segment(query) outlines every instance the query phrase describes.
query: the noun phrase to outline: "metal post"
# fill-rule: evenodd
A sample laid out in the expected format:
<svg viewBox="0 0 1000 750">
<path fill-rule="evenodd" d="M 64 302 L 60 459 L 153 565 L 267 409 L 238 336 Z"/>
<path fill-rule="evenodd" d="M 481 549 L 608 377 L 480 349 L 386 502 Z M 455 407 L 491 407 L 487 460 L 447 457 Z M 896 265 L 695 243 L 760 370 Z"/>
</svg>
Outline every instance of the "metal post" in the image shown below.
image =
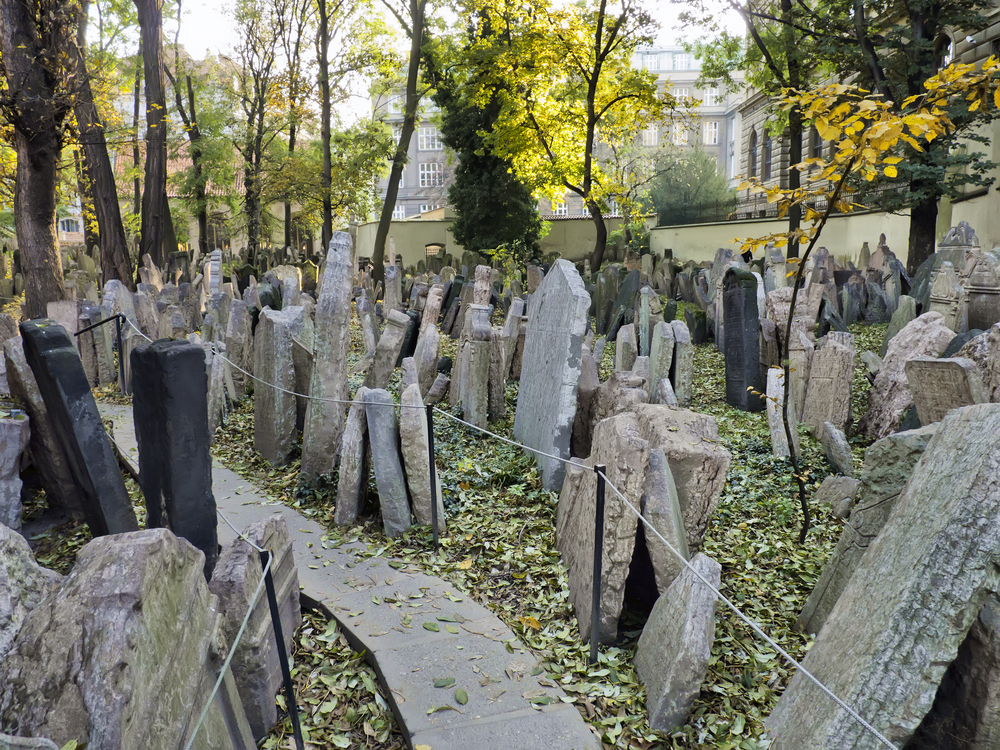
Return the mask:
<svg viewBox="0 0 1000 750">
<path fill-rule="evenodd" d="M 128 395 L 128 390 L 126 389 L 125 376 L 125 366 L 124 359 L 125 355 L 123 347 L 122 330 L 122 320 L 123 314 L 119 314 L 115 316 L 116 322 L 116 328 L 117 342 L 119 361 L 119 384 L 120 390 L 123 394 Z"/>
<path fill-rule="evenodd" d="M 595 465 L 594 471 L 597 476 L 595 518 L 594 557 L 593 562 L 592 614 L 590 648 L 590 665 L 596 664 L 598 660 L 598 646 L 600 623 L 601 580 L 602 572 L 603 544 L 605 505 L 605 481 L 606 465 Z"/>
<path fill-rule="evenodd" d="M 286 652 L 278 604 L 271 570 L 267 569 L 265 577 L 265 583 L 273 629 L 277 643 L 277 651 L 281 668 L 285 690 L 287 708 L 292 725 L 297 750 L 304 750 L 304 745 L 295 698 L 293 685 L 288 664 L 288 656 Z M 269 556 L 268 551 L 259 552 L 262 569 L 266 569 Z"/>
<path fill-rule="evenodd" d="M 428 434 L 428 445 L 430 476 L 431 511 L 433 542 L 435 551 L 439 550 L 439 536 L 438 517 L 437 494 L 437 480 L 435 460 L 433 421 L 433 405 L 429 404 L 426 407 L 426 415 Z"/>
</svg>

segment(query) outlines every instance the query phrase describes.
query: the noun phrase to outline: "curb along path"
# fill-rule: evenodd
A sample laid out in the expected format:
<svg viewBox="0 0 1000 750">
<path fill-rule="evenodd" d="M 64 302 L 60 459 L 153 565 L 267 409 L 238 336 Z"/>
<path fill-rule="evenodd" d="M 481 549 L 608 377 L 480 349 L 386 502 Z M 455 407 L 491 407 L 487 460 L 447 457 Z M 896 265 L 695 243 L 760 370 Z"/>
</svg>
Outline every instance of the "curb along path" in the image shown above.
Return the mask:
<svg viewBox="0 0 1000 750">
<path fill-rule="evenodd" d="M 324 605 L 335 618 L 353 648 L 366 652 L 384 687 L 408 745 L 442 750 L 502 747 L 506 750 L 600 750 L 601 744 L 573 704 L 564 703 L 565 693 L 539 669 L 535 658 L 499 618 L 439 577 L 390 568 L 390 560 L 379 557 L 356 561 L 354 547 L 327 548 L 322 525 L 285 505 L 262 497 L 251 483 L 213 459 L 213 490 L 218 508 L 238 530 L 273 514 L 283 515 L 288 525 L 303 593 Z M 131 407 L 98 403 L 100 413 L 114 425 L 114 439 L 123 456 L 138 470 L 138 454 Z M 219 542 L 226 545 L 237 536 L 224 522 L 219 524 Z M 457 701 L 463 690 L 468 703 Z"/>
</svg>

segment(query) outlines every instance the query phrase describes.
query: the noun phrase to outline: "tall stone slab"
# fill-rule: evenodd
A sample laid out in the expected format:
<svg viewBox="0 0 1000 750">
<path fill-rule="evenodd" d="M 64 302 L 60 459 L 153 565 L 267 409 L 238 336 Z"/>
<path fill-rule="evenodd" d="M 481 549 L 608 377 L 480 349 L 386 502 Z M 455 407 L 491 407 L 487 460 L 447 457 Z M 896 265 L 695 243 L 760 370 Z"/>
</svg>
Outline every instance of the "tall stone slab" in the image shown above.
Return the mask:
<svg viewBox="0 0 1000 750">
<path fill-rule="evenodd" d="M 788 439 L 785 429 L 783 412 L 784 396 L 784 370 L 777 368 L 771 368 L 767 370 L 766 400 L 766 411 L 773 455 L 777 457 L 789 457 L 790 453 Z M 789 420 L 796 456 L 801 455 L 799 444 L 796 419 L 793 414 L 789 412 Z"/>
<path fill-rule="evenodd" d="M 568 569 L 569 590 L 582 638 L 587 641 L 591 634 L 595 511 L 596 507 L 596 475 L 592 470 L 574 467 L 567 470 L 557 507 L 556 544 Z M 626 581 L 636 542 L 637 517 L 613 491 L 606 492 L 598 640 L 602 643 L 614 642 L 623 605 Z M 594 450 L 588 462 L 591 466 L 602 464 L 607 467 L 607 478 L 629 501 L 635 508 L 639 508 L 649 457 L 649 442 L 642 438 L 634 415 L 626 413 L 601 421 L 594 432 Z M 542 283 L 546 284 L 553 274 L 551 270 Z"/>
<path fill-rule="evenodd" d="M 899 303 L 897 308 L 893 314 L 886 331 L 886 336 L 884 340 L 878 356 L 884 357 L 888 348 L 889 341 L 911 321 L 917 317 L 916 301 L 913 298 L 902 294 L 899 298 Z"/>
<path fill-rule="evenodd" d="M 20 478 L 21 455 L 28 446 L 30 430 L 28 415 L 18 412 L 13 412 L 8 416 L 0 419 L 0 523 L 16 531 L 20 531 L 22 524 L 22 503 L 21 496 L 22 482 Z"/>
<path fill-rule="evenodd" d="M 647 690 L 647 707 L 650 727 L 658 731 L 670 732 L 685 723 L 707 674 L 715 632 L 716 594 L 691 570 L 685 567 L 668 591 L 658 599 L 639 639 L 635 660 L 636 671 Z M 691 560 L 691 567 L 718 590 L 720 584 L 722 566 L 716 561 L 700 553 Z"/>
<path fill-rule="evenodd" d="M 1000 271 L 994 263 L 994 259 L 986 253 L 979 255 L 964 287 L 967 294 L 968 314 L 968 329 L 989 330 L 995 323 L 1000 322 Z"/>
<path fill-rule="evenodd" d="M 385 327 L 376 347 L 375 354 L 365 380 L 365 387 L 372 388 L 386 388 L 402 352 L 405 338 L 412 320 L 405 314 L 392 309 L 388 314 Z"/>
<path fill-rule="evenodd" d="M 401 268 L 397 265 L 389 265 L 385 267 L 385 282 L 383 304 L 383 317 L 388 317 L 390 311 L 394 310 L 402 312 L 403 306 L 402 302 L 401 273 Z"/>
<path fill-rule="evenodd" d="M 338 457 L 344 426 L 345 405 L 318 399 L 347 400 L 347 356 L 350 340 L 350 303 L 353 287 L 352 240 L 349 234 L 336 231 L 331 238 L 323 270 L 323 274 L 315 317 L 313 348 L 314 353 L 309 402 L 306 412 L 300 475 L 302 479 L 308 480 L 333 471 Z"/>
<path fill-rule="evenodd" d="M 796 622 L 797 627 L 802 631 L 815 634 L 819 632 L 871 543 L 880 533 L 909 477 L 937 429 L 937 424 L 913 430 L 895 433 L 872 444 L 866 452 L 856 502 L 833 553 Z"/>
<path fill-rule="evenodd" d="M 690 407 L 693 400 L 694 351 L 689 330 L 684 322 L 674 320 L 671 324 L 674 340 L 674 350 L 673 359 L 670 370 L 670 379 L 678 405 L 684 408 Z"/>
<path fill-rule="evenodd" d="M 941 421 L 951 409 L 990 401 L 977 365 L 971 360 L 960 357 L 940 359 L 928 357 L 916 357 L 905 362 L 906 377 L 921 424 L 926 425 Z"/>
<path fill-rule="evenodd" d="M 726 365 L 726 400 L 729 405 L 741 410 L 753 412 L 762 410 L 765 406 L 761 396 L 764 389 L 759 366 L 759 329 L 756 292 L 757 284 L 755 277 L 749 272 L 738 268 L 729 268 L 723 279 L 723 301 L 726 335 L 723 347 Z"/>
<path fill-rule="evenodd" d="M 800 421 L 815 429 L 825 422 L 830 422 L 843 432 L 851 418 L 851 404 L 852 386 L 855 358 L 854 334 L 831 331 L 817 346 L 811 358 L 808 383 Z"/>
<path fill-rule="evenodd" d="M 370 389 L 364 395 L 366 416 L 371 449 L 372 463 L 376 479 L 385 534 L 390 537 L 399 536 L 409 528 L 411 524 L 409 504 L 399 447 L 399 430 L 394 403 L 390 394 L 382 389 Z"/>
<path fill-rule="evenodd" d="M 254 339 L 254 376 L 259 379 L 254 388 L 254 449 L 274 466 L 286 466 L 295 450 L 297 411 L 296 398 L 293 394 L 295 386 L 295 376 L 293 358 L 293 338 L 304 324 L 303 308 L 292 307 L 278 312 L 265 307 L 259 316 Z"/>
<path fill-rule="evenodd" d="M 922 356 L 936 357 L 943 353 L 955 334 L 946 324 L 942 313 L 931 311 L 923 314 L 904 327 L 890 343 L 881 368 L 873 383 L 869 398 L 869 407 L 859 424 L 859 429 L 871 439 L 878 439 L 894 432 L 898 429 L 905 414 L 914 403 L 905 374 L 905 361 Z"/>
<path fill-rule="evenodd" d="M 968 329 L 968 322 L 965 290 L 962 288 L 958 274 L 950 262 L 944 261 L 938 271 L 931 287 L 928 311 L 938 312 L 943 315 L 945 324 L 954 332 L 961 333 Z"/>
<path fill-rule="evenodd" d="M 400 445 L 413 511 L 418 524 L 430 525 L 432 521 L 430 474 L 429 439 L 426 410 L 420 395 L 419 387 L 410 386 L 403 391 L 400 401 Z M 446 526 L 440 479 L 435 481 L 438 525 L 439 531 L 443 531 Z M 438 470 L 435 464 L 435 477 Z"/>
<path fill-rule="evenodd" d="M 640 511 L 643 517 L 659 536 L 644 524 L 642 529 L 653 570 L 658 592 L 663 596 L 685 567 L 677 555 L 690 560 L 682 512 L 676 487 L 668 461 L 662 449 L 651 449 L 641 500 Z"/>
<path fill-rule="evenodd" d="M 186 539 L 205 554 L 205 579 L 210 579 L 218 554 L 216 503 L 213 495 L 208 412 L 208 392 L 204 348 L 187 341 L 161 340 L 135 348 L 132 354 L 133 415 L 139 454 L 140 483 L 147 509 L 146 528 L 169 528 L 178 536 Z"/>
<path fill-rule="evenodd" d="M 437 329 L 442 307 L 444 295 L 444 287 L 440 284 L 433 284 L 429 289 L 426 301 L 421 316 L 421 321 L 419 331 L 420 336 L 424 335 L 427 330 L 431 328 Z"/>
<path fill-rule="evenodd" d="M 421 393 L 427 393 L 433 383 L 437 373 L 437 365 L 439 357 L 440 343 L 440 335 L 437 326 L 430 326 L 421 331 L 413 358 L 420 385 Z"/>
<path fill-rule="evenodd" d="M 583 340 L 585 336 L 590 299 L 579 274 L 571 262 L 558 259 L 531 298 L 528 308 L 528 321 L 520 377 L 520 387 L 513 431 L 516 439 L 527 446 L 567 458 L 570 454 L 570 441 L 576 406 L 576 391 L 580 373 Z M 561 486 L 564 473 L 564 463 L 539 455 L 535 457 L 542 470 L 543 484 L 551 490 Z"/>
<path fill-rule="evenodd" d="M 936 688 L 990 594 L 1000 586 L 995 561 L 1000 539 L 1000 488 L 996 480 L 1000 456 L 1000 404 L 983 404 L 952 411 L 940 424 L 885 525 L 860 562 L 802 665 L 898 746 L 903 747 L 933 703 Z M 870 734 L 800 674 L 795 675 L 767 722 L 777 750 L 817 747 L 867 748 L 876 746 Z"/>
<path fill-rule="evenodd" d="M 635 325 L 630 323 L 619 328 L 616 341 L 615 360 L 615 369 L 621 371 L 630 371 L 638 355 L 638 345 L 636 337 Z"/>
<path fill-rule="evenodd" d="M 241 300 L 233 300 L 230 309 L 229 322 L 225 333 L 226 356 L 236 367 L 227 363 L 236 393 L 236 400 L 240 402 L 246 394 L 252 381 L 248 374 L 252 372 L 253 364 L 253 349 L 252 318 L 247 303 Z"/>
<path fill-rule="evenodd" d="M 84 515 L 94 536 L 135 531 L 138 526 L 129 496 L 77 352 L 64 328 L 49 320 L 21 322 L 20 326 L 25 358 L 33 374 L 73 480 L 80 493 Z"/>
<path fill-rule="evenodd" d="M 663 379 L 669 379 L 674 352 L 675 342 L 672 324 L 664 321 L 656 322 L 652 329 L 649 362 L 649 377 L 647 381 L 647 388 L 652 402 L 658 383 Z"/>
<path fill-rule="evenodd" d="M 349 409 L 342 441 L 334 522 L 339 525 L 350 525 L 354 523 L 367 495 L 368 480 L 370 467 L 370 448 L 364 398 L 368 389 L 362 385 L 357 392 Z"/>
</svg>

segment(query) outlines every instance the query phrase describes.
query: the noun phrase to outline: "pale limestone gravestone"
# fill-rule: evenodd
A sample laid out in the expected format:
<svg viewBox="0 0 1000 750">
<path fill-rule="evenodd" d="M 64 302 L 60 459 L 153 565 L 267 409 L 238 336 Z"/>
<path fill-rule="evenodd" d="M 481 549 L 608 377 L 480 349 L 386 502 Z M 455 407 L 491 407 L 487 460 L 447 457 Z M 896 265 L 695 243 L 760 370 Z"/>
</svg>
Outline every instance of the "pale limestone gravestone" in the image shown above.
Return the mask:
<svg viewBox="0 0 1000 750">
<path fill-rule="evenodd" d="M 413 358 L 421 393 L 424 394 L 428 392 L 435 379 L 440 347 L 440 335 L 436 326 L 431 326 L 421 331 Z"/>
<path fill-rule="evenodd" d="M 28 446 L 30 433 L 29 417 L 22 413 L 14 412 L 0 420 L 0 523 L 16 531 L 21 530 L 22 520 L 22 512 L 20 468 L 21 455 Z"/>
<path fill-rule="evenodd" d="M 818 633 L 851 577 L 860 560 L 885 524 L 914 467 L 936 431 L 937 424 L 913 430 L 895 433 L 872 444 L 866 452 L 855 504 L 834 551 L 797 620 L 796 625 L 803 632 Z"/>
<path fill-rule="evenodd" d="M 520 374 L 520 387 L 513 431 L 515 438 L 525 445 L 565 458 L 569 458 L 570 440 L 576 407 L 576 390 L 579 379 L 583 341 L 586 331 L 590 298 L 577 271 L 571 262 L 558 259 L 530 299 Z M 562 486 L 564 464 L 560 461 L 537 455 L 545 487 L 552 489 Z"/>
<path fill-rule="evenodd" d="M 824 422 L 830 422 L 841 430 L 845 429 L 851 417 L 851 402 L 853 373 L 855 361 L 854 334 L 831 331 L 817 346 L 811 357 L 808 382 L 800 421 L 811 427 L 817 427 Z"/>
<path fill-rule="evenodd" d="M 642 516 L 659 535 L 644 525 L 643 531 L 658 590 L 662 596 L 685 567 L 678 555 L 684 559 L 690 558 L 680 505 L 676 487 L 670 467 L 661 448 L 651 449 L 640 505 Z"/>
<path fill-rule="evenodd" d="M 941 313 L 932 311 L 923 314 L 908 324 L 891 341 L 879 372 L 873 383 L 869 398 L 869 409 L 859 422 L 859 430 L 871 439 L 881 438 L 897 430 L 905 414 L 913 404 L 904 368 L 907 360 L 922 356 L 938 357 L 947 348 L 955 334 L 947 325 Z"/>
<path fill-rule="evenodd" d="M 334 522 L 339 525 L 350 525 L 355 523 L 359 510 L 363 504 L 367 491 L 370 463 L 370 450 L 368 438 L 368 429 L 365 408 L 365 395 L 368 389 L 362 386 L 357 392 L 349 409 L 342 440 Z"/>
<path fill-rule="evenodd" d="M 421 398 L 419 386 L 410 386 L 403 391 L 400 400 L 400 442 L 412 507 L 417 523 L 423 525 L 430 525 L 432 521 L 429 450 L 429 436 L 425 406 Z M 446 526 L 446 518 L 442 495 L 441 483 L 439 479 L 435 481 L 438 528 L 442 533 Z M 435 464 L 435 477 L 438 469 Z"/>
<path fill-rule="evenodd" d="M 295 375 L 292 354 L 292 339 L 305 325 L 304 309 L 292 307 L 278 312 L 266 307 L 260 314 L 254 340 L 254 376 L 259 379 L 254 388 L 254 449 L 271 464 L 277 466 L 286 466 L 295 450 L 297 398 L 292 394 L 295 384 Z M 264 384 L 277 385 L 280 390 Z"/>
<path fill-rule="evenodd" d="M 639 315 L 637 316 L 638 324 L 638 355 L 648 357 L 650 354 L 651 336 L 651 298 L 655 298 L 655 292 L 647 286 L 640 289 L 639 296 Z"/>
<path fill-rule="evenodd" d="M 850 478 L 854 476 L 853 458 L 849 443 L 844 432 L 832 423 L 824 422 L 813 430 L 814 435 L 820 442 L 827 459 L 835 471 Z"/>
<path fill-rule="evenodd" d="M 557 508 L 556 542 L 568 571 L 569 588 L 582 639 L 589 640 L 592 626 L 592 606 L 595 500 L 597 478 L 592 469 L 573 466 L 567 469 Z M 618 622 L 624 601 L 625 585 L 635 546 L 638 518 L 624 504 L 615 492 L 606 492 L 598 641 L 602 643 L 613 643 L 617 636 Z M 591 466 L 606 464 L 608 480 L 638 509 L 643 490 L 649 455 L 649 442 L 641 437 L 636 419 L 633 414 L 622 414 L 599 422 L 594 433 L 594 451 L 587 463 Z"/>
<path fill-rule="evenodd" d="M 650 394 L 650 401 L 652 402 L 660 381 L 666 379 L 668 383 L 673 359 L 675 342 L 672 324 L 660 320 L 655 325 L 652 330 L 649 360 L 649 377 L 647 381 L 647 389 Z"/>
<path fill-rule="evenodd" d="M 638 354 L 638 347 L 634 323 L 620 326 L 616 340 L 615 361 L 615 370 L 626 371 L 631 370 Z"/>
<path fill-rule="evenodd" d="M 693 360 L 694 352 L 690 334 L 687 326 L 684 322 L 674 320 L 671 324 L 674 340 L 674 350 L 673 359 L 670 370 L 670 378 L 677 403 L 682 407 L 686 408 L 691 406 L 693 398 L 693 387 L 694 365 Z"/>
<path fill-rule="evenodd" d="M 241 401 L 245 396 L 253 380 L 247 375 L 252 372 L 253 358 L 252 318 L 246 302 L 239 300 L 233 300 L 230 309 L 229 322 L 225 334 L 226 356 L 233 364 L 226 363 L 226 367 L 230 369 L 230 376 L 234 384 L 236 395 L 235 401 Z"/>
<path fill-rule="evenodd" d="M 370 389 L 364 394 L 365 408 L 373 467 L 377 485 L 385 534 L 391 538 L 401 535 L 411 526 L 409 502 L 399 447 L 399 430 L 395 407 L 391 395 L 383 389 Z"/>
<path fill-rule="evenodd" d="M 772 447 L 773 455 L 779 457 L 790 457 L 789 445 L 783 419 L 784 389 L 784 373 L 782 369 L 776 368 L 771 368 L 767 370 L 766 401 L 766 412 Z M 789 421 L 796 456 L 801 455 L 794 414 L 789 413 Z"/>
<path fill-rule="evenodd" d="M 473 298 L 472 303 L 476 305 L 488 306 L 490 303 L 490 298 L 492 274 L 492 269 L 488 266 L 480 265 L 475 268 L 475 276 Z"/>
<path fill-rule="evenodd" d="M 400 267 L 396 265 L 388 265 L 385 269 L 385 282 L 383 304 L 383 317 L 387 318 L 390 312 L 394 310 L 402 312 L 403 307 L 402 300 L 401 277 L 402 273 Z"/>
<path fill-rule="evenodd" d="M 707 674 L 715 632 L 716 593 L 701 580 L 707 580 L 717 591 L 721 581 L 721 565 L 700 552 L 691 561 L 691 566 L 701 577 L 685 567 L 666 593 L 658 599 L 639 639 L 635 660 L 636 671 L 647 690 L 647 709 L 650 727 L 660 732 L 670 732 L 685 723 Z"/>
<path fill-rule="evenodd" d="M 938 270 L 931 288 L 928 312 L 940 312 L 944 317 L 944 323 L 953 331 L 959 333 L 968 330 L 967 315 L 966 294 L 960 283 L 959 276 L 950 262 L 945 261 Z"/>
<path fill-rule="evenodd" d="M 881 532 L 867 550 L 802 664 L 834 693 L 873 722 L 874 727 L 903 747 L 932 705 L 937 686 L 988 597 L 997 587 L 995 560 L 1000 538 L 1000 489 L 996 481 L 996 468 L 1000 461 L 1000 404 L 980 404 L 952 411 L 941 422 Z M 776 749 L 814 747 L 860 748 L 873 746 L 871 735 L 855 721 L 846 721 L 842 711 L 799 673 L 795 675 L 767 722 Z"/>
<path fill-rule="evenodd" d="M 205 268 L 205 279 L 206 291 L 209 296 L 218 292 L 221 284 L 222 251 L 219 248 L 211 252 L 210 259 Z"/>
<path fill-rule="evenodd" d="M 419 331 L 422 336 L 429 328 L 437 328 L 443 302 L 444 288 L 442 284 L 435 284 L 430 287 L 422 313 Z"/>
<path fill-rule="evenodd" d="M 506 355 L 508 341 L 502 328 L 496 328 L 491 331 L 491 347 L 488 380 L 488 417 L 490 421 L 496 421 L 503 418 L 506 414 L 507 407 L 506 400 L 506 384 L 509 365 Z"/>
<path fill-rule="evenodd" d="M 378 342 L 379 332 L 374 309 L 366 293 L 362 291 L 355 300 L 355 308 L 361 331 L 363 344 L 367 355 L 373 356 Z"/>
<path fill-rule="evenodd" d="M 959 357 L 942 359 L 927 357 L 917 357 L 905 362 L 905 373 L 921 424 L 926 425 L 941 421 L 951 409 L 989 401 L 979 370 L 973 361 Z"/>
<path fill-rule="evenodd" d="M 369 388 L 384 388 L 388 386 L 389 380 L 399 358 L 410 321 L 406 315 L 395 310 L 389 312 L 386 324 L 375 350 L 375 354 L 365 380 L 365 386 Z"/>
</svg>

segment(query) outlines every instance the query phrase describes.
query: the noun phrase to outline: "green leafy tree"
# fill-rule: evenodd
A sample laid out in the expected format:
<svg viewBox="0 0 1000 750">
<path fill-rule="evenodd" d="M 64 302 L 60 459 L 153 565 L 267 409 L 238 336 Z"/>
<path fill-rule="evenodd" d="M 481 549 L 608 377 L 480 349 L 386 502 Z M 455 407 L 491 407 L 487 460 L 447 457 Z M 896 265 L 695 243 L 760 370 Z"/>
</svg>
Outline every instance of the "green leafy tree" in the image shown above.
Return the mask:
<svg viewBox="0 0 1000 750">
<path fill-rule="evenodd" d="M 706 212 L 717 216 L 736 209 L 736 191 L 729 186 L 729 182 L 715 157 L 699 148 L 673 159 L 670 165 L 659 177 L 651 191 L 651 198 L 661 225 L 676 225 L 696 222 L 704 219 Z"/>
</svg>

